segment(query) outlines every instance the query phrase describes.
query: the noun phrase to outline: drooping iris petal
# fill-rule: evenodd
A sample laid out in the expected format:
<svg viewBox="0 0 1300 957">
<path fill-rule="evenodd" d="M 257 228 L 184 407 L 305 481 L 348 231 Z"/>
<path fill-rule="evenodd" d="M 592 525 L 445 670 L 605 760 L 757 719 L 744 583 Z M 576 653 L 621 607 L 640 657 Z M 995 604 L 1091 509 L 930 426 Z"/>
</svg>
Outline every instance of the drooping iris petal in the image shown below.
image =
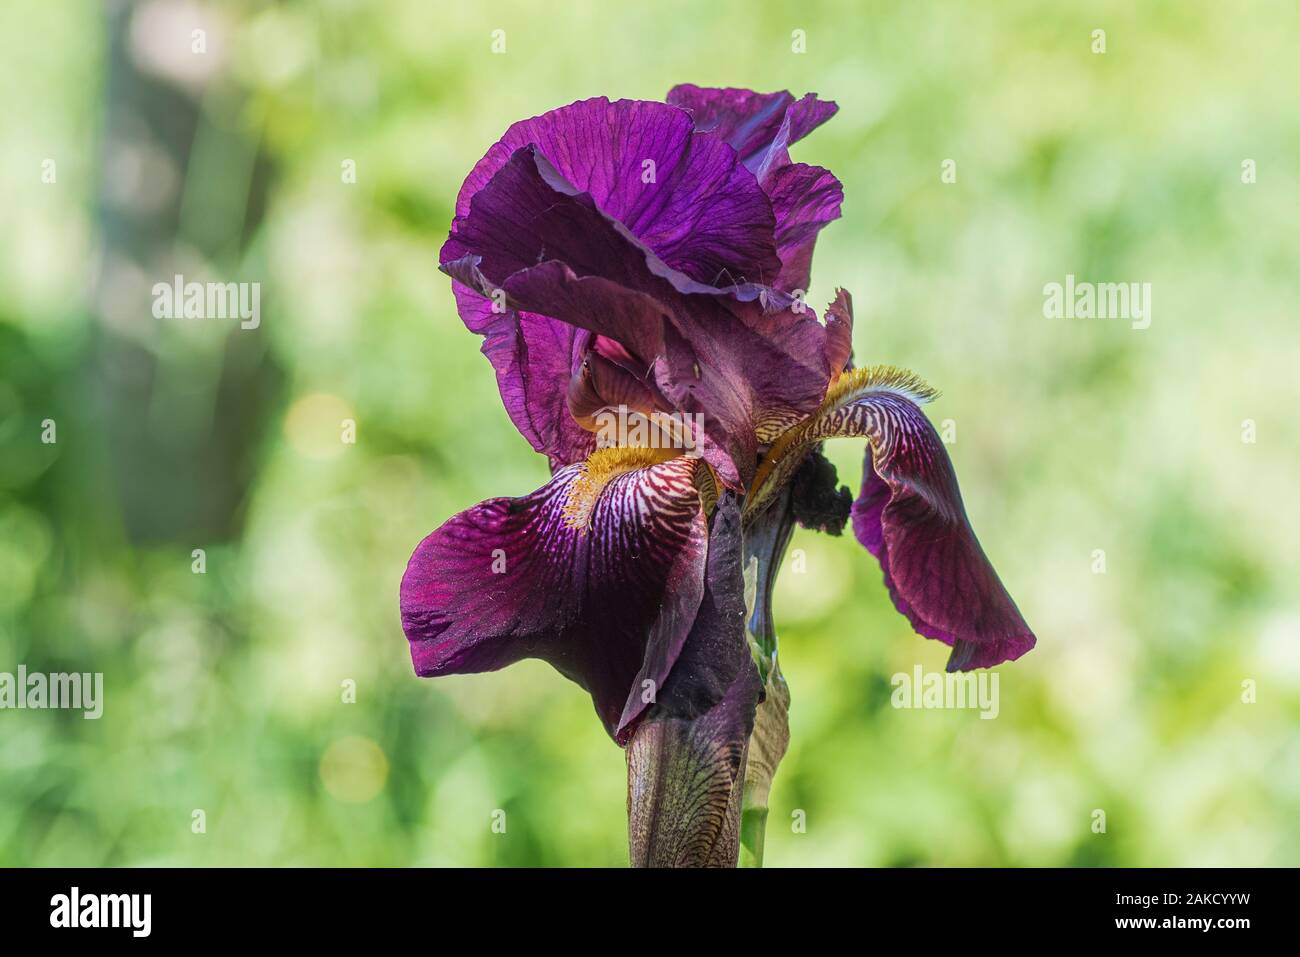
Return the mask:
<svg viewBox="0 0 1300 957">
<path fill-rule="evenodd" d="M 610 734 L 622 744 L 649 702 L 643 690 L 662 688 L 695 621 L 704 589 L 707 527 L 693 479 L 698 462 L 682 456 L 657 463 L 654 450 L 611 449 L 596 452 L 587 463 L 561 468 L 544 487 L 525 497 L 491 499 L 455 516 L 421 542 L 410 561 L 400 589 L 402 618 L 416 672 L 422 676 L 492 671 L 527 657 L 543 659 L 590 692 L 597 712 Z"/>
<path fill-rule="evenodd" d="M 538 313 L 568 322 L 618 343 L 653 369 L 657 388 L 675 410 L 704 415 L 704 456 L 729 485 L 743 485 L 753 473 L 759 441 L 769 441 L 819 404 L 830 378 L 828 332 L 810 308 L 778 291 L 751 285 L 719 289 L 699 283 L 672 268 L 596 206 L 591 196 L 575 191 L 534 147 L 522 147 L 476 195 L 442 250 L 443 268 L 457 280 L 520 311 Z"/>
<path fill-rule="evenodd" d="M 993 666 L 1019 657 L 1036 645 L 1035 637 L 983 551 L 965 513 L 955 473 L 942 440 L 917 406 L 903 396 L 886 395 L 880 402 L 880 423 L 890 429 L 868 453 L 874 467 L 864 473 L 863 492 L 854 504 L 853 525 L 859 540 L 879 558 L 894 603 L 919 633 L 953 646 L 948 666 L 953 672 Z"/>
<path fill-rule="evenodd" d="M 771 205 L 776 225 L 775 239 L 782 270 L 771 284 L 784 291 L 807 290 L 810 281 L 811 259 L 817 235 L 825 225 L 839 217 L 843 194 L 842 185 L 829 171 L 819 167 L 792 163 L 787 149 L 837 112 L 837 105 L 810 94 L 797 101 L 789 92 L 762 94 L 742 89 L 702 88 L 687 84 L 670 90 L 667 101 L 691 111 L 699 130 L 712 133 L 730 144 L 756 176 Z"/>
<path fill-rule="evenodd" d="M 879 560 L 894 603 L 921 635 L 940 640 L 954 648 L 947 667 L 952 671 L 991 666 L 1019 657 L 1035 645 L 1035 638 L 984 553 L 967 519 L 953 467 L 940 437 L 918 407 L 935 395 L 916 376 L 887 367 L 856 369 L 840 378 L 818 412 L 775 443 L 757 478 L 752 508 L 758 515 L 813 444 L 838 435 L 868 438 L 862 493 L 853 506 L 852 519 L 857 537 Z"/>
<path fill-rule="evenodd" d="M 630 855 L 634 866 L 734 866 L 738 855 L 740 813 L 747 749 L 763 687 L 745 636 L 745 600 L 741 568 L 742 540 L 740 513 L 735 496 L 726 492 L 719 500 L 710 529 L 704 595 L 691 631 L 655 702 L 636 729 L 628 745 Z"/>
</svg>

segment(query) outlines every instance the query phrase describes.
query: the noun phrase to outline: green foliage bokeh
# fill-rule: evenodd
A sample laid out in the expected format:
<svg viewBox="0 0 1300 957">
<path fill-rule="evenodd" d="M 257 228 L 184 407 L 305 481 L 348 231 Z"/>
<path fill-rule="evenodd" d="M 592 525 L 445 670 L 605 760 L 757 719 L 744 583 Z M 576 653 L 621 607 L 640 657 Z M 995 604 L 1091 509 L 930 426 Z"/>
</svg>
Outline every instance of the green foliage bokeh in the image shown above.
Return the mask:
<svg viewBox="0 0 1300 957">
<path fill-rule="evenodd" d="M 508 421 L 477 339 L 463 329 L 436 258 L 462 177 L 510 122 L 586 96 L 660 98 L 676 82 L 815 92 L 839 102 L 840 115 L 793 150 L 796 159 L 832 168 L 845 184 L 843 218 L 822 233 L 809 302 L 821 305 L 842 285 L 856 297 L 856 359 L 913 368 L 944 393 L 928 412 L 956 426 L 951 452 L 977 534 L 1040 640 L 1033 653 L 1000 669 L 1000 713 L 896 710 L 889 702 L 894 673 L 942 669 L 946 649 L 916 636 L 889 603 L 876 562 L 851 539 L 796 533 L 802 572 L 787 568 L 776 597 L 783 666 L 792 690 L 792 743 L 773 790 L 767 865 L 1231 865 L 1300 863 L 1300 526 L 1295 361 L 1300 352 L 1297 8 L 1284 3 L 920 4 L 576 4 L 376 2 L 161 4 L 119 51 L 102 5 L 59 0 L 0 9 L 0 186 L 7 227 L 0 232 L 0 669 L 103 671 L 107 698 L 102 720 L 56 711 L 0 711 L 0 865 L 624 865 L 625 765 L 580 690 L 537 661 L 489 675 L 422 681 L 413 676 L 398 617 L 397 584 L 415 543 L 453 513 L 485 498 L 534 490 L 548 470 Z M 189 54 L 192 24 L 206 29 L 210 73 L 189 88 L 197 123 L 172 160 L 108 120 L 112 56 L 164 64 Z M 174 270 L 264 284 L 260 329 L 152 318 L 146 290 Z M 1043 284 L 1078 279 L 1153 284 L 1152 324 L 1043 318 Z M 105 211 L 168 190 L 178 211 L 161 258 L 128 262 Z M 846 440 L 828 449 L 845 482 L 856 488 L 863 448 Z M 58 443 L 39 442 L 44 419 L 57 421 Z M 357 443 L 340 442 L 341 420 L 356 421 Z M 807 53 L 791 52 L 792 30 L 805 30 Z"/>
</svg>

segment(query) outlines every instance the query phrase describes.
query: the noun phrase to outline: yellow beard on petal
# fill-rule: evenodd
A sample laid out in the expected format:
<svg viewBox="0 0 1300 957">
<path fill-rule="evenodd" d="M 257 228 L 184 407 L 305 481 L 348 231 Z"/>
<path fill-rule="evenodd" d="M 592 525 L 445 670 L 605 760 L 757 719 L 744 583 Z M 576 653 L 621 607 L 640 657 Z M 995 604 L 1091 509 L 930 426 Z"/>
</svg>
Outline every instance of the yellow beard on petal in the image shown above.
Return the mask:
<svg viewBox="0 0 1300 957">
<path fill-rule="evenodd" d="M 825 417 L 868 392 L 893 392 L 918 405 L 928 403 L 938 396 L 938 392 L 913 372 L 888 365 L 876 365 L 848 370 L 832 381 L 819 408 L 782 434 L 773 444 L 757 470 L 746 503 L 746 512 L 752 511 L 770 499 L 770 491 L 762 488 L 790 454 L 808 444 L 831 436 L 817 432 Z"/>
<path fill-rule="evenodd" d="M 628 472 L 662 463 L 677 457 L 681 450 L 646 447 L 609 447 L 595 450 L 580 467 L 580 473 L 570 486 L 562 511 L 566 526 L 584 531 L 589 527 L 592 514 L 601 493 L 607 484 L 615 478 Z"/>
<path fill-rule="evenodd" d="M 853 393 L 869 391 L 893 391 L 918 404 L 925 404 L 938 397 L 939 393 L 914 372 L 891 365 L 875 365 L 850 370 L 839 375 L 832 383 L 819 409 L 811 415 L 810 419 L 851 398 Z"/>
</svg>

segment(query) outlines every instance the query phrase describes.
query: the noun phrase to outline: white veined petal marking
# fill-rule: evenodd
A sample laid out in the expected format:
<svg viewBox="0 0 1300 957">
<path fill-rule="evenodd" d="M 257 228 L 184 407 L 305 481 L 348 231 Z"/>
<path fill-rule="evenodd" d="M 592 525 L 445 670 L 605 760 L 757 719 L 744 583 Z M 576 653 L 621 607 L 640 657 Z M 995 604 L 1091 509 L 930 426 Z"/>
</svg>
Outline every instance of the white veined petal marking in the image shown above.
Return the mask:
<svg viewBox="0 0 1300 957">
<path fill-rule="evenodd" d="M 585 532 L 591 528 L 593 515 L 607 488 L 621 476 L 634 471 L 642 472 L 634 482 L 618 482 L 605 506 L 620 518 L 643 523 L 670 520 L 680 513 L 693 514 L 700 504 L 694 486 L 695 460 L 682 456 L 676 450 L 641 447 L 598 448 L 584 463 L 576 467 L 578 473 L 569 486 L 562 510 L 566 526 Z M 667 470 L 655 467 L 681 458 L 680 464 Z"/>
</svg>

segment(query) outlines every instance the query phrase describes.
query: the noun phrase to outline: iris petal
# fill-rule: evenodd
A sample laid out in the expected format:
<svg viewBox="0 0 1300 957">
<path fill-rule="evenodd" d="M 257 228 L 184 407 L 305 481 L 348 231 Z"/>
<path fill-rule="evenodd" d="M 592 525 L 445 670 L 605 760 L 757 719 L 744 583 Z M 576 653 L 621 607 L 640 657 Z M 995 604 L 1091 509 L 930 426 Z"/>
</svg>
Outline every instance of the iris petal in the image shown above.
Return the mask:
<svg viewBox="0 0 1300 957">
<path fill-rule="evenodd" d="M 567 413 L 563 400 L 571 370 L 580 363 L 592 335 L 584 330 L 541 314 L 497 308 L 492 299 L 456 281 L 453 286 L 460 313 L 469 328 L 484 337 L 482 349 L 494 368 L 503 403 L 513 423 L 535 449 L 550 456 L 553 469 L 584 460 L 594 448 L 594 438 Z"/>
<path fill-rule="evenodd" d="M 762 94 L 742 89 L 720 89 L 681 85 L 668 92 L 668 101 L 691 111 L 698 128 L 728 142 L 755 174 L 770 203 L 776 225 L 775 240 L 782 269 L 771 285 L 786 291 L 809 289 L 812 255 L 817 235 L 824 226 L 839 217 L 843 194 L 841 183 L 825 168 L 792 163 L 787 149 L 837 112 L 837 105 L 810 94 L 797 101 L 789 92 Z"/>
<path fill-rule="evenodd" d="M 788 91 L 764 94 L 737 88 L 705 88 L 683 83 L 668 92 L 667 101 L 690 111 L 698 130 L 714 134 L 732 146 L 746 166 L 756 171 L 765 163 L 785 124 L 786 132 L 779 149 L 796 142 L 833 116 L 838 108 L 834 102 L 818 100 L 812 93 L 797 101 Z"/>
<path fill-rule="evenodd" d="M 816 240 L 822 228 L 839 218 L 844 189 L 838 179 L 826 169 L 805 164 L 788 164 L 777 169 L 762 182 L 769 197 L 777 223 L 776 236 L 777 249 L 782 265 L 774 286 L 787 291 L 808 290 L 811 279 L 811 263 Z"/>
<path fill-rule="evenodd" d="M 519 149 L 476 196 L 442 251 L 444 270 L 489 298 L 504 293 L 506 307 L 566 321 L 616 342 L 653 369 L 657 388 L 675 411 L 703 414 L 706 437 L 702 453 L 727 484 L 740 487 L 753 475 L 759 441 L 768 441 L 817 406 L 830 378 L 828 332 L 811 309 L 792 297 L 762 286 L 746 285 L 720 289 L 698 283 L 671 267 L 598 208 L 589 194 L 577 193 L 533 146 Z"/>
<path fill-rule="evenodd" d="M 522 146 L 535 145 L 575 189 L 590 195 L 597 207 L 621 223 L 672 267 L 703 283 L 771 282 L 779 266 L 773 236 L 775 225 L 771 209 L 752 172 L 741 164 L 734 150 L 716 138 L 696 136 L 691 116 L 677 107 L 650 101 L 613 101 L 601 97 L 575 103 L 513 124 L 468 175 L 457 199 L 457 220 L 469 214 L 472 199 Z"/>
<path fill-rule="evenodd" d="M 683 456 L 655 464 L 650 450 L 607 450 L 628 453 L 627 469 L 604 475 L 581 528 L 575 527 L 566 509 L 578 483 L 592 479 L 586 464 L 561 468 L 545 486 L 525 497 L 491 499 L 453 517 L 420 543 L 410 561 L 400 589 L 402 618 L 416 672 L 424 676 L 493 671 L 525 658 L 542 658 L 590 692 L 597 712 L 610 734 L 622 744 L 649 703 L 643 690 L 662 687 L 693 624 L 703 594 L 707 528 L 693 478 L 697 463 Z"/>
<path fill-rule="evenodd" d="M 855 370 L 841 378 L 819 411 L 778 441 L 756 480 L 757 489 L 751 507 L 754 515 L 761 515 L 812 446 L 826 438 L 856 436 L 868 438 L 862 493 L 853 506 L 852 518 L 857 539 L 879 559 L 894 604 L 919 634 L 942 641 L 954 648 L 947 667 L 953 671 L 992 666 L 1021 656 L 1035 645 L 1035 638 L 984 553 L 968 521 L 955 474 L 945 446 L 919 406 L 935 395 L 916 376 L 895 369 L 879 367 Z"/>
<path fill-rule="evenodd" d="M 635 375 L 649 377 L 676 411 L 706 414 L 704 454 L 727 485 L 742 489 L 752 474 L 757 448 L 816 406 L 826 388 L 819 341 L 827 335 L 801 300 L 816 232 L 839 213 L 840 184 L 823 169 L 790 163 L 787 147 L 835 112 L 834 104 L 806 98 L 682 87 L 674 91 L 681 105 L 593 98 L 514 124 L 473 169 L 460 190 L 452 233 L 441 254 L 442 267 L 458 281 L 457 300 L 465 324 L 482 335 L 511 418 L 533 446 L 550 455 L 553 469 L 580 460 L 589 442 L 566 421 L 566 386 L 581 366 L 580 336 L 550 327 L 557 320 L 620 343 L 639 364 Z M 706 135 L 695 127 L 701 116 L 710 124 Z"/>
</svg>

